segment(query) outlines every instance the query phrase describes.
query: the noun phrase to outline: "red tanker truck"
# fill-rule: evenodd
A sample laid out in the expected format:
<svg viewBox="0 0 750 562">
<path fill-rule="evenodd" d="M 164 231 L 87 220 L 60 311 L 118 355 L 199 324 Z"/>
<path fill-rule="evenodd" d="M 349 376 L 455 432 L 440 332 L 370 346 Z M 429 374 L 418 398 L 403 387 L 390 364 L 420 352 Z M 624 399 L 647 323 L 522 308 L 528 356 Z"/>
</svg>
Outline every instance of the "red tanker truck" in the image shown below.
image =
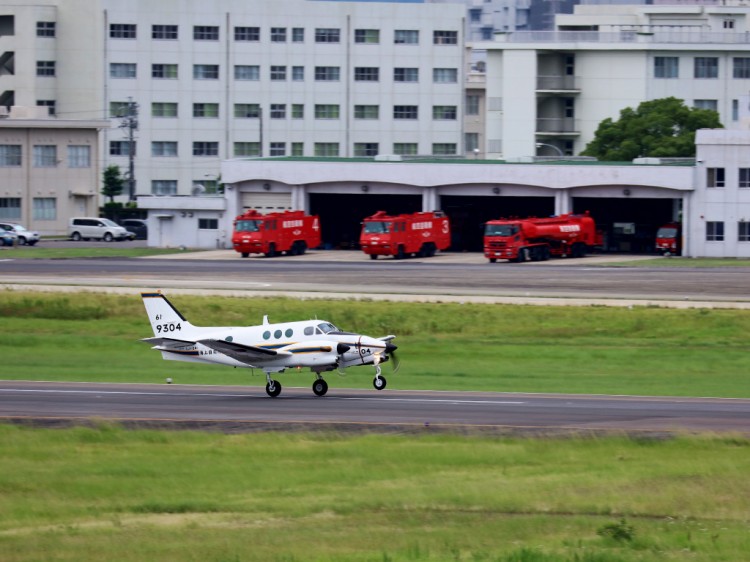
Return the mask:
<svg viewBox="0 0 750 562">
<path fill-rule="evenodd" d="M 441 211 L 412 213 L 390 216 L 384 211 L 379 211 L 373 215 L 364 219 L 360 239 L 360 248 L 374 260 L 380 255 L 393 256 L 396 260 L 412 255 L 419 255 L 425 257 L 433 257 L 438 250 L 444 250 L 450 246 L 451 239 L 449 218 Z"/>
<path fill-rule="evenodd" d="M 504 259 L 515 262 L 532 261 L 543 261 L 553 257 L 582 257 L 595 246 L 601 245 L 601 235 L 597 233 L 594 219 L 587 212 L 581 215 L 567 214 L 546 218 L 505 219 L 488 221 L 485 225 L 484 244 L 484 255 L 492 264 L 498 259 Z"/>
<path fill-rule="evenodd" d="M 673 222 L 661 226 L 658 230 L 656 236 L 656 250 L 666 256 L 673 256 L 680 255 L 682 238 L 681 227 L 681 223 Z"/>
<path fill-rule="evenodd" d="M 307 215 L 302 211 L 291 211 L 263 214 L 251 209 L 236 218 L 234 222 L 234 229 L 232 239 L 233 247 L 244 259 L 252 253 L 262 253 L 269 258 L 285 251 L 289 255 L 303 255 L 307 249 L 318 247 L 321 242 L 319 218 L 315 215 Z"/>
</svg>

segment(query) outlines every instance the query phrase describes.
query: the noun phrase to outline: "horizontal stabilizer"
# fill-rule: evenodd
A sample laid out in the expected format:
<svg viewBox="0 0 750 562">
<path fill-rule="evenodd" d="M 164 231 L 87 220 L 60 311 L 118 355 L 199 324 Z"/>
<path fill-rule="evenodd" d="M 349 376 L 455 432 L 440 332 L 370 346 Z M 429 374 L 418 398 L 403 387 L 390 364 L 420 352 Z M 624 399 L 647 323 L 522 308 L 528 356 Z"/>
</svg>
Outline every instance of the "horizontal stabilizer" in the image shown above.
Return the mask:
<svg viewBox="0 0 750 562">
<path fill-rule="evenodd" d="M 152 337 L 150 338 L 145 338 L 141 339 L 142 342 L 150 344 L 156 346 L 167 348 L 175 348 L 184 346 L 189 345 L 193 345 L 196 343 L 193 341 L 185 340 L 181 340 L 173 338 L 157 337 Z"/>
<path fill-rule="evenodd" d="M 260 362 L 271 359 L 275 357 L 291 356 L 291 352 L 274 350 L 261 347 L 246 345 L 241 344 L 224 340 L 208 339 L 202 339 L 197 342 L 209 348 L 224 354 L 238 361 L 249 364 Z"/>
</svg>

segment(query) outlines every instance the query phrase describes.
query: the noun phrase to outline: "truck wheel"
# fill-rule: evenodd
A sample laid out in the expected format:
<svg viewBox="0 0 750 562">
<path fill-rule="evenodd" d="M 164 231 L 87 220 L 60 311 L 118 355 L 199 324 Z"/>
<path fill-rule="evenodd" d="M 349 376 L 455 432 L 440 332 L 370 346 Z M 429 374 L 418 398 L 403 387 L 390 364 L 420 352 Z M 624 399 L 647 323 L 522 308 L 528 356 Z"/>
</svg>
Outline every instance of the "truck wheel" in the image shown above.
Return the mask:
<svg viewBox="0 0 750 562">
<path fill-rule="evenodd" d="M 371 260 L 376 260 L 378 257 L 378 255 L 376 254 L 371 254 L 369 255 Z"/>
<path fill-rule="evenodd" d="M 273 257 L 276 255 L 276 251 L 275 244 L 271 243 L 268 250 L 265 254 L 266 257 Z"/>
<path fill-rule="evenodd" d="M 429 244 L 428 257 L 433 257 L 436 255 L 437 249 L 436 245 L 433 243 L 431 243 Z"/>
<path fill-rule="evenodd" d="M 248 258 L 249 256 L 249 252 L 242 252 L 241 255 L 242 258 Z"/>
<path fill-rule="evenodd" d="M 489 263 L 496 263 L 496 258 L 489 258 Z"/>
<path fill-rule="evenodd" d="M 405 258 L 404 246 L 399 246 L 397 252 L 394 258 L 399 260 Z"/>
<path fill-rule="evenodd" d="M 298 255 L 303 255 L 306 253 L 307 247 L 306 242 L 302 241 L 298 241 Z"/>
</svg>

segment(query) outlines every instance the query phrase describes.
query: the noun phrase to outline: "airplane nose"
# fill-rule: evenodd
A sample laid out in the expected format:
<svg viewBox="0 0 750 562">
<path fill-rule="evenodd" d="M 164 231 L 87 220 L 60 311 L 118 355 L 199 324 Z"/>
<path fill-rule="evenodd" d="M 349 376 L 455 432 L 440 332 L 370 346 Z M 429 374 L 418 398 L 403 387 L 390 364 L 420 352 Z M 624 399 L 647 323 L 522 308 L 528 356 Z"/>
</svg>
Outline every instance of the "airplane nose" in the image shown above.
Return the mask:
<svg viewBox="0 0 750 562">
<path fill-rule="evenodd" d="M 399 348 L 398 347 L 390 342 L 386 343 L 386 353 L 390 354 L 391 353 L 392 353 Z"/>
</svg>

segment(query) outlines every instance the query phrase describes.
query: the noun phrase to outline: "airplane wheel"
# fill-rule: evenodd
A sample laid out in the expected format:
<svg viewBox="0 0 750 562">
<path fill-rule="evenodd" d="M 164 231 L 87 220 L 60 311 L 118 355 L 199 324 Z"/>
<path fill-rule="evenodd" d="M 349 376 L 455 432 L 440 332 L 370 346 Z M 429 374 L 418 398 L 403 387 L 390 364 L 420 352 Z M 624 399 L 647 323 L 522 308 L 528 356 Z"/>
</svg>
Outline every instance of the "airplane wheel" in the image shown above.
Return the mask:
<svg viewBox="0 0 750 562">
<path fill-rule="evenodd" d="M 328 388 L 327 382 L 322 379 L 318 379 L 313 382 L 312 389 L 315 395 L 320 397 L 324 396 L 327 392 Z"/>
<path fill-rule="evenodd" d="M 385 378 L 385 377 L 380 376 L 376 376 L 373 380 L 373 385 L 376 390 L 383 390 L 386 386 L 387 382 Z"/>
<path fill-rule="evenodd" d="M 277 397 L 281 393 L 282 387 L 278 381 L 272 380 L 271 383 L 266 385 L 266 390 L 267 394 L 271 397 Z"/>
</svg>

